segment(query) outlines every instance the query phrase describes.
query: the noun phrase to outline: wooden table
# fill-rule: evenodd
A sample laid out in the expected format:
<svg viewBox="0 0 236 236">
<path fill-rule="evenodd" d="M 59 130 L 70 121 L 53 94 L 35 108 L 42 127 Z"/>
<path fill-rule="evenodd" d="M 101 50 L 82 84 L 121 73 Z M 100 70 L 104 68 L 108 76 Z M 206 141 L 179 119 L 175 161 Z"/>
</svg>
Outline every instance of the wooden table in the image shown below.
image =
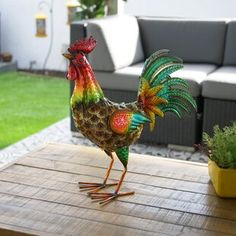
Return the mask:
<svg viewBox="0 0 236 236">
<path fill-rule="evenodd" d="M 77 181 L 101 181 L 109 160 L 103 152 L 96 148 L 57 144 L 48 144 L 5 168 L 0 173 L 0 235 L 22 235 L 26 234 L 49 235 L 99 235 L 103 236 L 110 235 L 192 235 L 236 235 L 236 199 L 223 200 L 217 197 L 209 180 L 206 165 L 135 154 L 131 154 L 128 167 L 129 172 L 126 177 L 122 190 L 135 190 L 136 194 L 132 196 L 126 196 L 103 207 L 96 203 L 92 203 L 89 197 L 83 192 L 79 192 Z M 121 174 L 122 167 L 118 160 L 114 163 L 114 169 L 111 175 L 111 181 L 118 179 Z"/>
</svg>

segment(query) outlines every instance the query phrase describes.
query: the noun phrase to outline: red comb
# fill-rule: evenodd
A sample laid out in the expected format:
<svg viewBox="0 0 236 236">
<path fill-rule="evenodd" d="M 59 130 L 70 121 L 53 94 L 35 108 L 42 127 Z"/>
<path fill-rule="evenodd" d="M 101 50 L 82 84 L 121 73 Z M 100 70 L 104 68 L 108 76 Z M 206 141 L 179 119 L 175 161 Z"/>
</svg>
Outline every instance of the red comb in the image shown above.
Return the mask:
<svg viewBox="0 0 236 236">
<path fill-rule="evenodd" d="M 86 54 L 88 54 L 95 48 L 96 44 L 96 40 L 91 36 L 89 38 L 85 38 L 85 39 L 78 40 L 71 44 L 68 50 L 71 52 L 76 52 L 81 51 Z"/>
</svg>

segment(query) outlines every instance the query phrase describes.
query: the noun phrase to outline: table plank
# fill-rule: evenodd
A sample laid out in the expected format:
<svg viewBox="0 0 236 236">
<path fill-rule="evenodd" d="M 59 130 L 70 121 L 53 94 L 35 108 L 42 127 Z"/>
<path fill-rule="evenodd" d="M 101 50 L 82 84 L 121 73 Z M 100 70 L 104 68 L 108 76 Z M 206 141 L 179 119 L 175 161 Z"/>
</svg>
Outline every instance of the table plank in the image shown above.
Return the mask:
<svg viewBox="0 0 236 236">
<path fill-rule="evenodd" d="M 229 221 L 192 214 L 188 214 L 187 212 L 180 212 L 174 211 L 170 209 L 164 209 L 160 208 L 156 209 L 150 206 L 139 205 L 134 203 L 133 204 L 125 201 L 122 205 L 117 208 L 116 206 L 111 208 L 108 212 L 111 212 L 120 216 L 124 214 L 126 218 L 133 216 L 134 217 L 138 215 L 142 220 L 144 224 L 145 220 L 143 219 L 148 219 L 152 221 L 157 221 L 154 225 L 156 228 L 160 221 L 167 222 L 184 226 L 184 225 L 188 225 L 192 227 L 198 228 L 204 228 L 214 230 L 216 229 L 216 222 L 218 222 L 218 231 L 226 233 L 226 232 L 230 233 L 231 231 L 236 229 L 236 225 L 234 221 Z M 5 203 L 12 204 L 18 206 L 24 205 L 28 210 L 33 201 L 46 201 L 46 204 L 42 205 L 42 209 L 51 210 L 57 207 L 50 207 L 49 204 L 64 204 L 63 209 L 67 212 L 65 205 L 70 208 L 77 207 L 96 210 L 98 211 L 102 210 L 95 204 L 92 204 L 87 201 L 87 197 L 83 194 L 78 200 L 78 194 L 66 194 L 66 192 L 56 191 L 52 191 L 51 190 L 49 194 L 49 189 L 43 189 L 35 193 L 34 188 L 21 187 L 21 192 L 19 186 L 14 185 L 13 190 L 10 200 L 8 195 L 1 194 L 0 197 L 0 202 Z M 225 229 L 220 226 L 223 223 L 229 227 Z M 41 205 L 38 203 L 32 205 L 38 207 Z M 24 201 L 27 197 L 30 201 Z M 207 222 L 207 228 L 203 225 Z M 125 209 L 120 209 L 121 206 L 125 207 Z M 9 185 L 5 188 L 9 190 Z M 10 195 L 12 191 L 7 191 Z M 2 185 L 0 189 L 4 189 Z M 103 218 L 104 216 L 103 211 L 102 216 Z M 133 222 L 130 219 L 129 222 Z M 112 217 L 110 215 L 109 219 Z M 143 224 L 140 225 L 143 227 Z M 97 214 L 101 214 L 100 212 Z M 159 212 L 159 214 L 155 213 Z"/>
<path fill-rule="evenodd" d="M 81 178 L 85 181 L 91 180 L 91 177 L 62 172 L 57 172 L 55 177 L 55 172 L 51 170 L 37 169 L 30 167 L 23 167 L 16 164 L 15 168 L 11 168 L 10 171 L 7 169 L 0 174 L 0 179 L 3 181 L 8 181 L 16 183 L 21 183 L 25 185 L 34 186 L 38 186 L 46 188 L 50 188 L 55 190 L 59 190 L 63 189 L 68 192 L 74 193 L 78 193 L 78 187 L 77 183 Z M 183 191 L 179 189 L 172 189 L 165 187 L 152 186 L 131 182 L 127 179 L 125 183 L 125 187 L 131 189 L 136 190 L 143 195 L 154 196 L 158 196 L 162 198 L 168 198 L 206 205 L 216 207 L 227 209 L 236 210 L 235 200 L 231 199 L 225 200 L 217 197 L 216 195 L 209 196 L 207 195 Z M 102 181 L 102 178 L 92 177 L 93 181 L 97 182 Z M 22 168 L 24 168 L 24 173 L 22 173 Z"/>
<path fill-rule="evenodd" d="M 213 186 L 205 183 L 199 183 L 195 181 L 191 181 L 182 179 L 176 179 L 168 177 L 155 175 L 149 174 L 144 174 L 130 171 L 128 166 L 127 180 L 135 182 L 142 183 L 147 185 L 158 186 L 172 188 L 176 189 L 177 188 L 181 188 L 186 191 L 197 193 L 203 193 L 211 195 L 215 195 L 215 190 L 214 192 Z M 29 166 L 37 168 L 48 169 L 63 172 L 86 175 L 93 177 L 104 177 L 105 168 L 101 168 L 91 164 L 90 166 L 80 165 L 82 164 L 69 163 L 58 161 L 54 161 L 45 159 L 41 159 L 36 157 L 27 157 L 17 163 L 24 166 Z M 121 173 L 122 168 L 121 166 L 120 170 L 114 169 L 111 174 L 112 179 L 118 179 Z M 128 165 L 132 165 L 131 161 Z M 142 163 L 142 160 L 139 161 Z M 209 176 L 208 179 L 209 182 Z"/>
<path fill-rule="evenodd" d="M 138 154 L 130 153 L 129 164 L 128 166 L 129 172 L 135 172 L 153 176 L 154 175 L 185 180 L 207 183 L 209 182 L 209 179 L 206 167 L 208 165 L 194 162 L 188 162 L 179 160 L 169 159 L 170 158 L 153 159 L 153 156 L 143 155 Z M 33 157 L 36 158 L 52 160 L 75 164 L 79 164 L 104 168 L 108 165 L 110 159 L 108 157 L 103 151 L 95 148 L 76 146 L 71 147 L 69 144 L 71 150 L 67 154 L 63 153 L 64 147 L 68 145 L 66 144 L 57 148 L 55 151 L 52 144 L 48 146 L 45 153 L 43 147 L 40 151 L 40 153 L 32 153 Z M 114 163 L 113 169 L 121 169 L 122 167 L 121 163 L 118 161 Z M 79 158 L 75 155 L 74 151 L 79 149 L 82 148 L 82 152 L 79 154 Z M 51 152 L 53 152 L 53 155 L 47 155 Z M 141 160 L 142 165 L 139 164 Z"/>
<path fill-rule="evenodd" d="M 130 172 L 127 176 L 123 189 L 131 189 L 136 191 L 135 195 L 122 198 L 102 208 L 97 203 L 92 203 L 85 193 L 79 191 L 77 184 L 78 180 L 86 180 L 101 181 L 108 161 L 105 157 L 104 153 L 95 148 L 67 145 L 50 144 L 37 151 L 26 156 L 0 172 L 0 228 L 16 230 L 20 232 L 32 234 L 43 232 L 55 235 L 59 233 L 76 235 L 76 231 L 86 235 L 100 234 L 109 236 L 111 232 L 115 235 L 214 235 L 236 235 L 236 200 L 224 200 L 216 197 L 208 178 L 206 165 L 202 165 L 140 155 L 130 154 Z M 119 178 L 122 167 L 118 162 L 112 173 L 112 180 Z"/>
</svg>

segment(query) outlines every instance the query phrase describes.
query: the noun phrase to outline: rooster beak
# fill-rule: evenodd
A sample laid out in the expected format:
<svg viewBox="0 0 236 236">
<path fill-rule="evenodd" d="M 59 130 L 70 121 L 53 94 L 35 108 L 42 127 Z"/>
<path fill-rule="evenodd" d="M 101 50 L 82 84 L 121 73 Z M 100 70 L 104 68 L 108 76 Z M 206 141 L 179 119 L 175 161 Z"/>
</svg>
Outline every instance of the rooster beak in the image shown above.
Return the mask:
<svg viewBox="0 0 236 236">
<path fill-rule="evenodd" d="M 62 55 L 66 58 L 70 60 L 74 59 L 73 58 L 73 56 L 71 54 L 67 53 L 63 53 Z"/>
</svg>

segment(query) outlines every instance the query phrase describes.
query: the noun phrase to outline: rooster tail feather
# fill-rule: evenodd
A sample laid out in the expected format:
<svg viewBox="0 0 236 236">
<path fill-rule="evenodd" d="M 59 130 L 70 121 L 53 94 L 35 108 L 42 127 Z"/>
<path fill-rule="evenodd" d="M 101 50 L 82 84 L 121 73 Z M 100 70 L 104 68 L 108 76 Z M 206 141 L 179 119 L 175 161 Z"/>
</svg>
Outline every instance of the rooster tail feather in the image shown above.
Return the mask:
<svg viewBox="0 0 236 236">
<path fill-rule="evenodd" d="M 182 118 L 184 113 L 190 113 L 192 109 L 198 109 L 195 101 L 189 92 L 189 87 L 187 82 L 181 78 L 169 76 L 174 72 L 184 67 L 181 59 L 177 57 L 169 55 L 169 50 L 163 49 L 152 54 L 145 62 L 144 67 L 142 73 L 140 77 L 140 82 L 138 94 L 138 101 L 147 116 L 150 120 L 150 128 L 152 131 L 155 126 L 155 116 L 164 117 L 164 113 L 171 112 L 177 115 L 177 117 Z"/>
</svg>

